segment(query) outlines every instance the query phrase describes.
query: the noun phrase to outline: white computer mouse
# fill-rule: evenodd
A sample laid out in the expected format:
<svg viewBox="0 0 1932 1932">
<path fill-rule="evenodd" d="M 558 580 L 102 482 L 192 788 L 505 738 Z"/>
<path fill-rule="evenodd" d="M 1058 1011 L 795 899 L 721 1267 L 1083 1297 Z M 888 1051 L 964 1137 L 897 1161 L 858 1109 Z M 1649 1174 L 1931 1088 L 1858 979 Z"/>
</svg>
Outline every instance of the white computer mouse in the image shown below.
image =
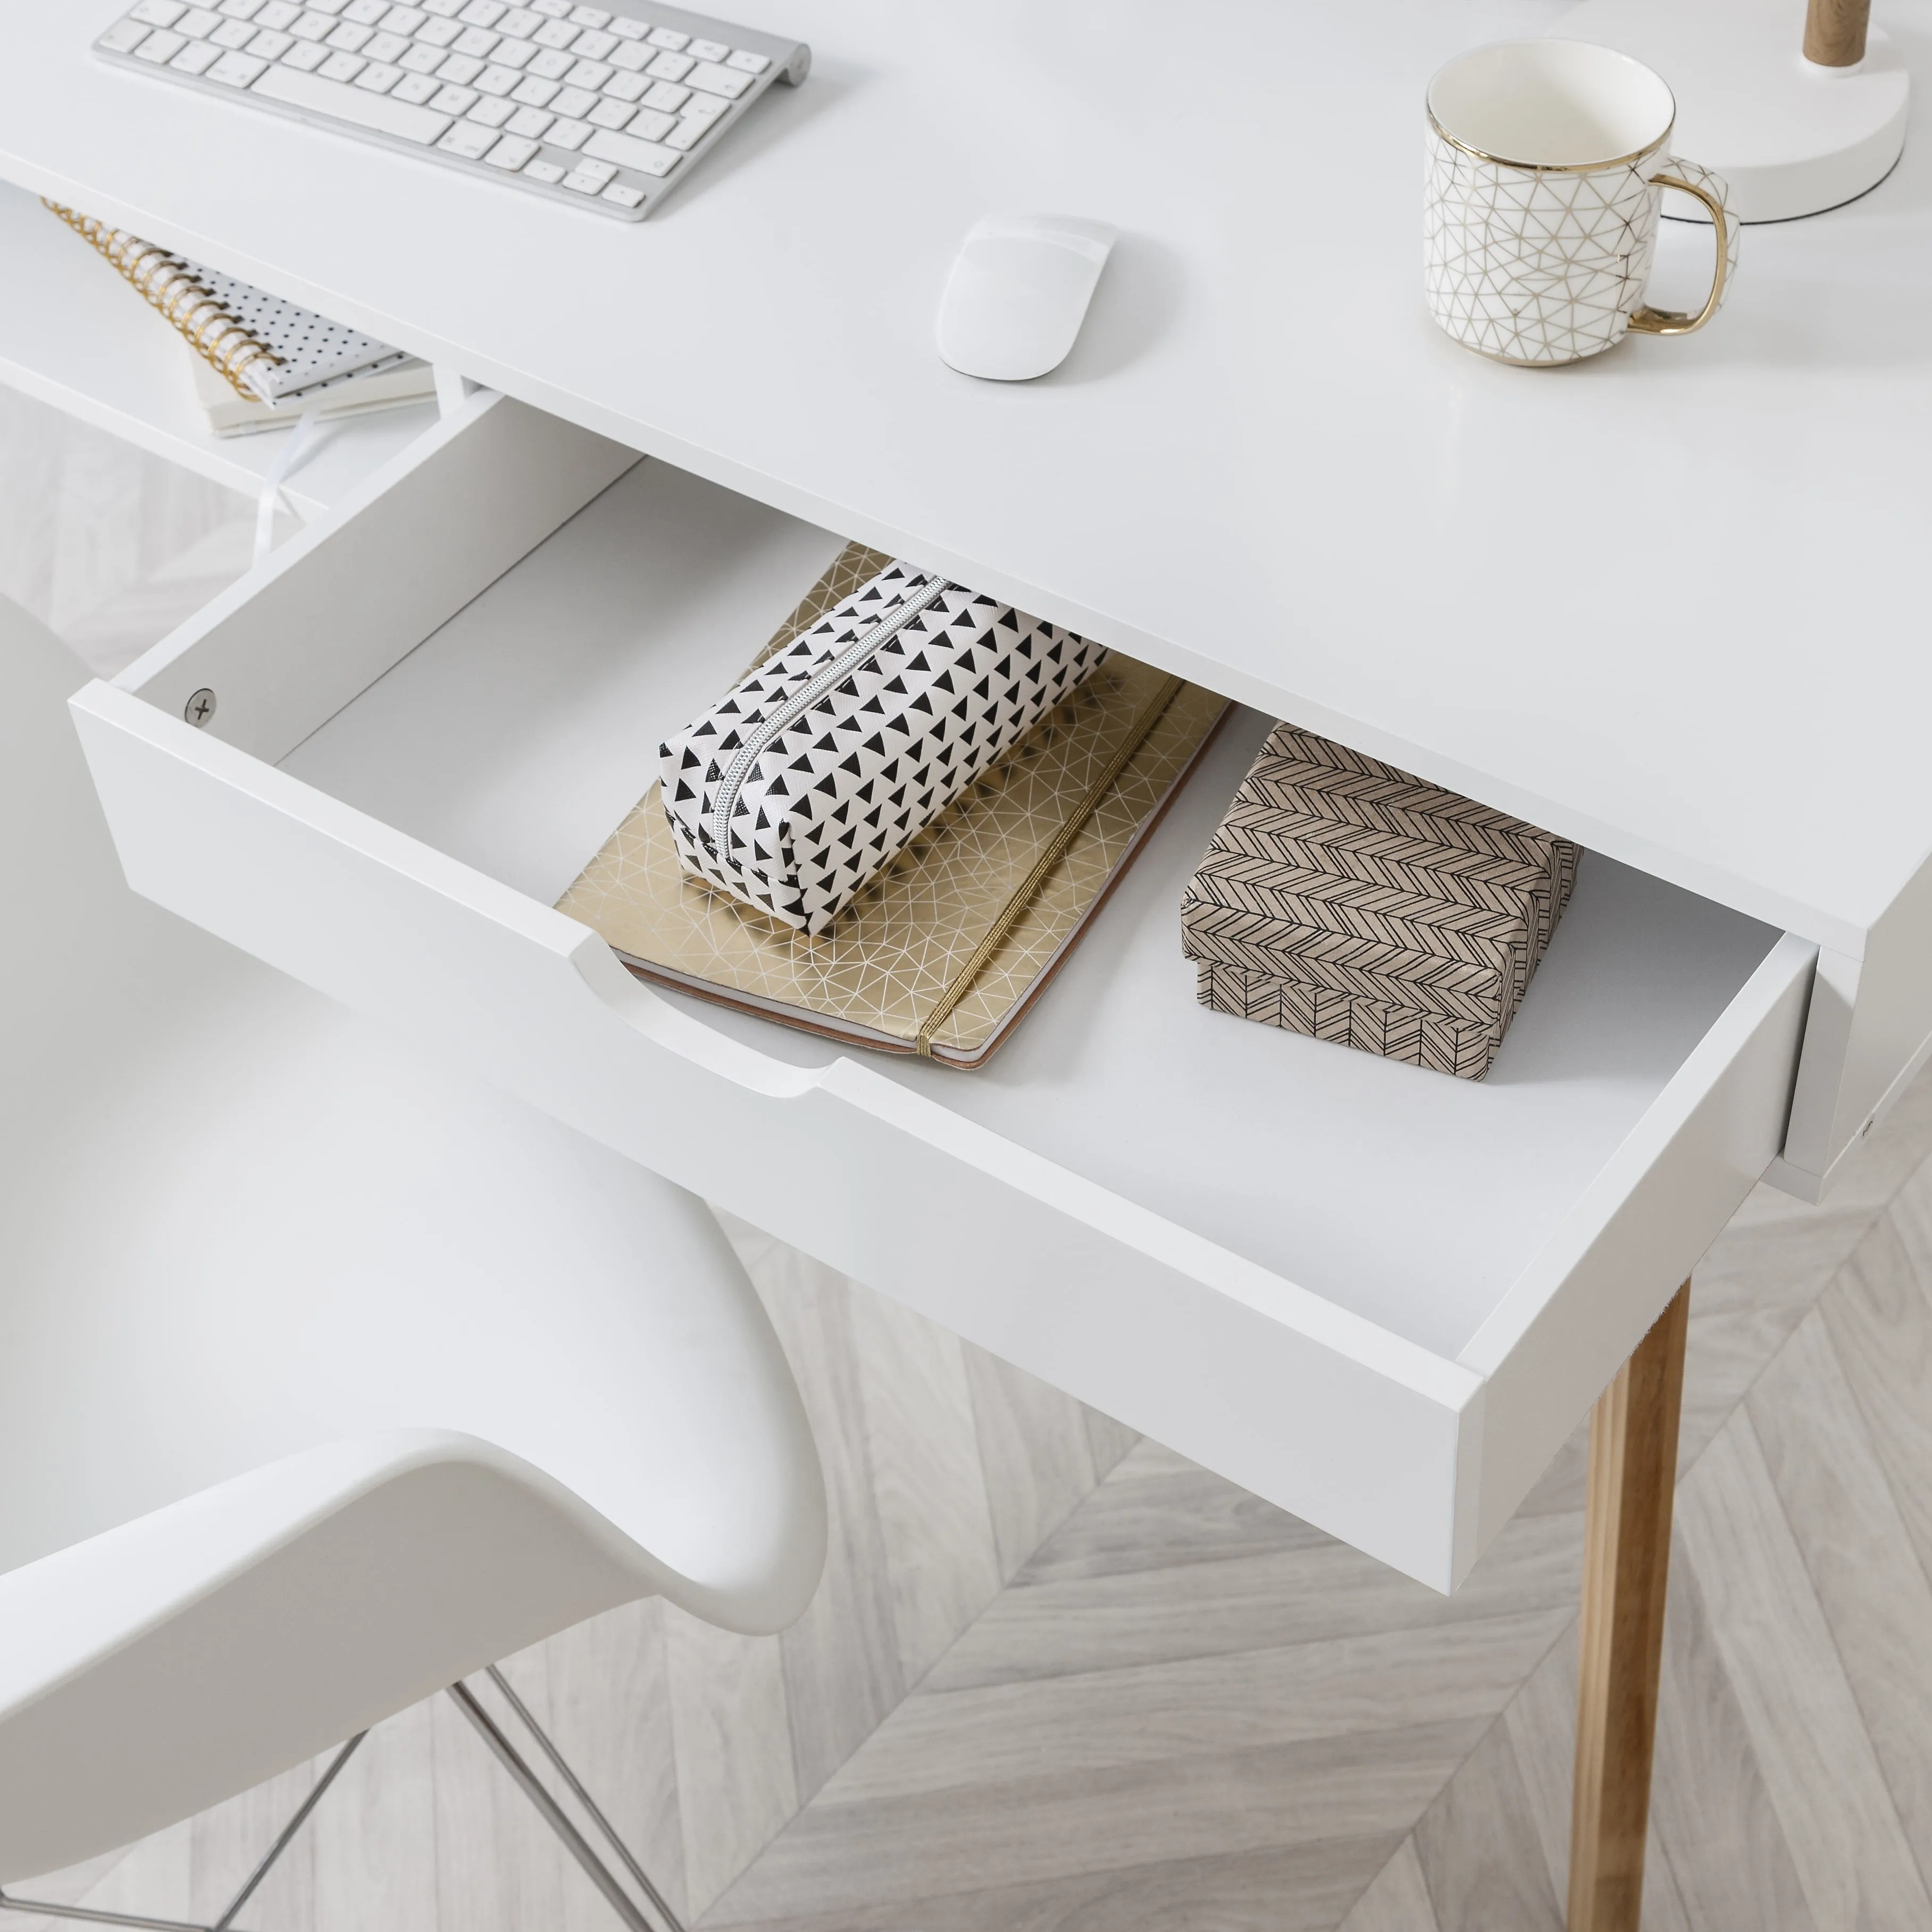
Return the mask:
<svg viewBox="0 0 1932 1932">
<path fill-rule="evenodd" d="M 953 265 L 940 304 L 937 328 L 938 351 L 948 365 L 970 376 L 1009 382 L 1044 375 L 1059 365 L 1072 349 L 1118 232 L 1112 225 L 1081 218 L 1008 213 L 986 217 L 969 233 Z"/>
</svg>

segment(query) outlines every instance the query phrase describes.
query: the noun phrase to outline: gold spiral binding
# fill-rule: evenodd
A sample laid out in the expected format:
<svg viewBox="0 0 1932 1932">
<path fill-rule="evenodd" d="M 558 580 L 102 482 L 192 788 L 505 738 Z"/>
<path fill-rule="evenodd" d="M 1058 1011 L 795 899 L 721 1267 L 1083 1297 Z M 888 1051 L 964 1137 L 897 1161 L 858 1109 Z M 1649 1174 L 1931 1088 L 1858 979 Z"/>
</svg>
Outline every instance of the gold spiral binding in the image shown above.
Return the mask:
<svg viewBox="0 0 1932 1932">
<path fill-rule="evenodd" d="M 260 362 L 280 367 L 281 359 L 228 310 L 194 273 L 184 260 L 131 234 L 43 197 L 44 205 L 94 246 L 245 400 L 259 403 L 263 398 L 242 380 L 244 372 Z"/>
</svg>

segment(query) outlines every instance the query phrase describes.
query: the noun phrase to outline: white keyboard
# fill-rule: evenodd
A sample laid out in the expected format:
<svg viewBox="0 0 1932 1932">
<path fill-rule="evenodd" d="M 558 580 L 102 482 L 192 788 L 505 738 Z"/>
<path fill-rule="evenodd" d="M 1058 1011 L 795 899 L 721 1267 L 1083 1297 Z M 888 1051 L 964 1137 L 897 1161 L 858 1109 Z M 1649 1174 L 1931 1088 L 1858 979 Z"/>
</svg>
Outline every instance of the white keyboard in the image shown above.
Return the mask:
<svg viewBox="0 0 1932 1932">
<path fill-rule="evenodd" d="M 222 0 L 202 7 L 176 0 L 137 0 L 94 44 L 96 53 L 112 63 L 406 152 L 627 220 L 641 220 L 682 180 L 765 88 L 779 79 L 797 85 L 809 69 L 806 46 L 646 1 L 648 19 L 554 0 L 514 7 L 500 0 Z"/>
</svg>

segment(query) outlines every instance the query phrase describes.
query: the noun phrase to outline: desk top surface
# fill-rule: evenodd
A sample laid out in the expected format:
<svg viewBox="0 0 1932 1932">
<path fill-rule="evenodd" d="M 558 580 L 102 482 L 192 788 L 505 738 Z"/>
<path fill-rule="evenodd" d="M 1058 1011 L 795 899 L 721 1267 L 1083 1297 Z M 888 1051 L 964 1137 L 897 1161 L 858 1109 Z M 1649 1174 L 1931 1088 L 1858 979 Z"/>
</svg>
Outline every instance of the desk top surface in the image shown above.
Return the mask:
<svg viewBox="0 0 1932 1932">
<path fill-rule="evenodd" d="M 1420 96 L 1430 71 L 1459 48 L 1559 20 L 1544 0 L 1200 0 L 1184 10 L 1138 0 L 988 0 L 972 8 L 881 0 L 733 0 L 726 13 L 811 41 L 817 65 L 802 89 L 776 89 L 659 216 L 628 227 L 95 63 L 86 50 L 115 0 L 0 0 L 17 52 L 0 69 L 0 173 L 269 286 L 741 491 L 926 563 L 1726 902 L 1850 952 L 1932 850 L 1924 724 L 1932 710 L 1923 592 L 1932 482 L 1932 146 L 1915 135 L 1895 174 L 1863 202 L 1814 220 L 1750 230 L 1726 310 L 1695 338 L 1637 340 L 1567 371 L 1520 371 L 1460 350 L 1428 320 L 1420 291 Z M 959 239 L 992 208 L 1090 214 L 1123 230 L 1078 346 L 1058 372 L 1027 386 L 980 383 L 944 368 L 931 346 L 936 299 Z M 1663 270 L 1693 291 L 1708 231 L 1666 224 Z M 1932 44 L 1932 5 L 1886 14 L 1910 59 Z"/>
</svg>

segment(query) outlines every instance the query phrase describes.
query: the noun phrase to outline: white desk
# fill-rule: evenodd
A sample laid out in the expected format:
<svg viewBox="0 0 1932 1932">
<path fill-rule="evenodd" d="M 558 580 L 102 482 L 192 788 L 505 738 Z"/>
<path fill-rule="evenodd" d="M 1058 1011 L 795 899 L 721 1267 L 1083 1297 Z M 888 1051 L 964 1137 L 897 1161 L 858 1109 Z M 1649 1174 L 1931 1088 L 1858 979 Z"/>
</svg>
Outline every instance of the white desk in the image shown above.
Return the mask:
<svg viewBox="0 0 1932 1932">
<path fill-rule="evenodd" d="M 739 0 L 746 17 L 812 40 L 813 78 L 770 99 L 660 218 L 627 230 L 90 64 L 91 8 L 16 9 L 33 52 L 0 76 L 0 172 L 382 334 L 498 390 L 442 422 L 76 715 L 136 888 L 342 998 L 424 1034 L 558 1115 L 1438 1587 L 1457 1582 L 1762 1170 L 1815 1192 L 1932 1035 L 1932 801 L 1920 746 L 1932 674 L 1916 633 L 1916 540 L 1928 522 L 1932 161 L 1916 150 L 1868 201 L 1812 224 L 1749 233 L 1732 302 L 1712 328 L 1550 374 L 1491 366 L 1441 338 L 1421 310 L 1417 245 L 1421 85 L 1456 48 L 1558 17 L 1540 4 L 1201 4 L 1189 29 L 1228 48 L 1215 110 L 1163 106 L 1168 9 L 1122 0 L 1107 44 L 1071 0 L 952 10 L 856 0 Z M 550 903 L 648 783 L 656 734 L 724 683 L 836 548 L 834 532 L 876 542 L 1582 840 L 1592 849 L 1576 901 L 1489 1084 L 1474 1088 L 1208 1016 L 1191 1006 L 1172 907 L 1256 727 L 1238 727 L 1013 1045 L 980 1077 L 827 1054 L 781 1030 L 657 996 Z M 1114 220 L 1124 232 L 1078 349 L 1054 377 L 1010 389 L 958 377 L 930 350 L 932 308 L 957 238 L 992 206 L 1063 208 Z M 1706 235 L 1670 229 L 1666 268 L 1694 278 Z M 208 734 L 180 716 L 201 684 L 221 697 Z"/>
</svg>

